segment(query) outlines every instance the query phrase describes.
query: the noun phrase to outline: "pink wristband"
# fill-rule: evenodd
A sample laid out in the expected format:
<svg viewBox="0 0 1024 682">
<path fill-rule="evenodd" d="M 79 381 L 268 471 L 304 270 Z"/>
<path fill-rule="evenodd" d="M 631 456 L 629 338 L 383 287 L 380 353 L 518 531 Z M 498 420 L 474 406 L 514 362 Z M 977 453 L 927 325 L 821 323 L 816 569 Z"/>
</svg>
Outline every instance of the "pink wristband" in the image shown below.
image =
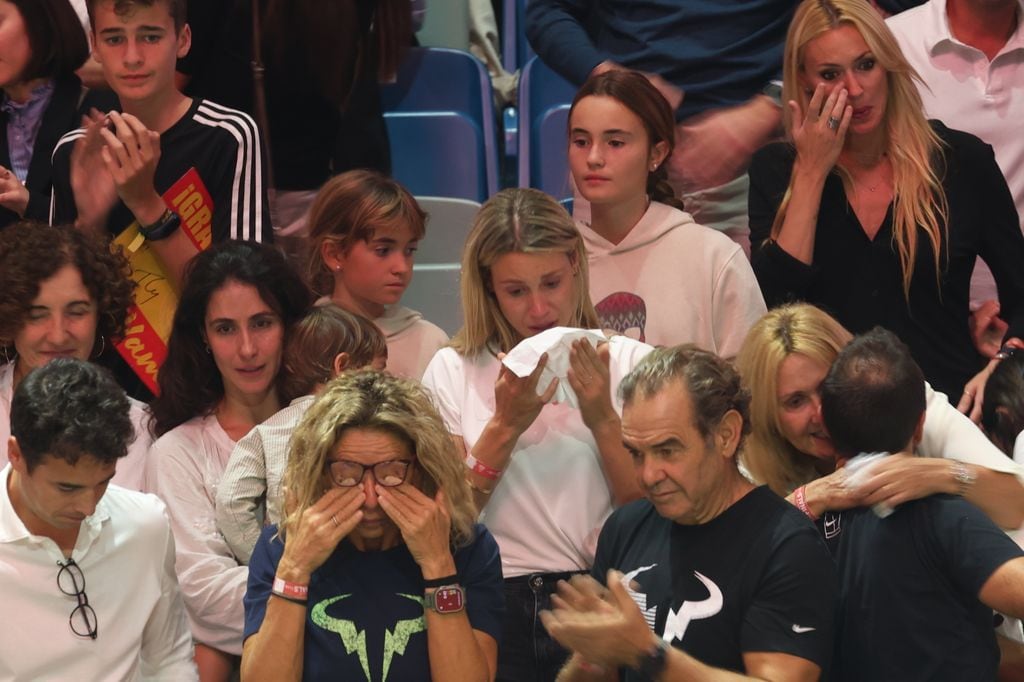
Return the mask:
<svg viewBox="0 0 1024 682">
<path fill-rule="evenodd" d="M 272 592 L 288 599 L 306 601 L 308 598 L 308 585 L 302 585 L 285 581 L 281 578 L 275 577 L 272 586 Z"/>
<path fill-rule="evenodd" d="M 794 498 L 795 504 L 801 512 L 805 514 L 811 521 L 816 521 L 817 517 L 813 514 L 806 501 L 805 486 L 801 486 L 794 491 Z"/>
<path fill-rule="evenodd" d="M 494 481 L 498 480 L 502 474 L 502 470 L 496 469 L 478 460 L 471 454 L 467 453 L 465 461 L 467 468 L 484 478 Z"/>
</svg>

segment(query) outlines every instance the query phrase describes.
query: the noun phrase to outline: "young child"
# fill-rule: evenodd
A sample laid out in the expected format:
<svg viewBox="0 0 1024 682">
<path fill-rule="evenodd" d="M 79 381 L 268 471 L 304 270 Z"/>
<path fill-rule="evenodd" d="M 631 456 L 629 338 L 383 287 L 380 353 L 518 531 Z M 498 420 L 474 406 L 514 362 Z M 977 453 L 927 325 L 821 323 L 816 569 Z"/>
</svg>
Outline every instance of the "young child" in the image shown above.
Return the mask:
<svg viewBox="0 0 1024 682">
<path fill-rule="evenodd" d="M 81 229 L 116 236 L 135 222 L 173 281 L 180 282 L 185 263 L 199 250 L 227 239 L 269 240 L 270 227 L 259 135 L 254 121 L 244 113 L 204 100 L 185 97 L 175 86 L 175 62 L 189 51 L 192 33 L 185 23 L 185 0 L 87 0 L 95 58 L 119 100 L 122 112 L 91 113 L 83 127 L 62 137 L 53 153 L 54 175 L 50 223 L 76 223 Z"/>
<path fill-rule="evenodd" d="M 293 328 L 285 346 L 280 389 L 283 401 L 291 401 L 289 405 L 252 430 L 236 444 L 217 490 L 216 510 L 217 526 L 240 563 L 247 564 L 264 525 L 281 523 L 283 494 L 280 487 L 288 458 L 288 447 L 292 432 L 325 384 L 344 371 L 370 366 L 381 371 L 389 357 L 384 339 L 377 327 L 363 317 L 349 313 L 335 305 L 329 303 L 315 308 Z"/>
<path fill-rule="evenodd" d="M 448 342 L 447 335 L 437 326 L 423 319 L 419 313 L 398 304 L 412 277 L 414 253 L 425 232 L 425 215 L 409 192 L 393 180 L 373 171 L 360 170 L 344 173 L 329 180 L 320 191 L 310 211 L 310 273 L 315 289 L 343 308 L 372 320 L 385 335 L 388 348 L 388 372 L 419 380 L 434 353 Z"/>
</svg>

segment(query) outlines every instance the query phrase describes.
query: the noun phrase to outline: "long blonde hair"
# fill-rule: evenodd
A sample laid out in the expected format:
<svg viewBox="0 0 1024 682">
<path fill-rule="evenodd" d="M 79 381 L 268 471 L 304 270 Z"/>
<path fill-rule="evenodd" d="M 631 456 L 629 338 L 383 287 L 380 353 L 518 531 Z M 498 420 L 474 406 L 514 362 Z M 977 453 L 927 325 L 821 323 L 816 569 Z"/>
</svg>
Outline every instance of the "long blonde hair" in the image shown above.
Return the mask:
<svg viewBox="0 0 1024 682">
<path fill-rule="evenodd" d="M 408 443 L 415 456 L 416 465 L 423 473 L 419 489 L 432 499 L 440 488 L 444 491 L 451 520 L 451 541 L 457 546 L 463 546 L 473 540 L 473 529 L 477 513 L 465 476 L 465 466 L 455 443 L 428 395 L 418 383 L 373 370 L 359 370 L 345 373 L 330 381 L 305 414 L 293 434 L 283 483 L 287 493 L 287 512 L 281 524 L 282 537 L 296 528 L 305 510 L 312 506 L 332 485 L 325 468 L 326 463 L 346 430 L 354 428 L 376 429 L 393 435 Z"/>
<path fill-rule="evenodd" d="M 941 277 L 941 245 L 947 237 L 948 208 L 946 195 L 940 180 L 943 160 L 942 142 L 925 117 L 921 98 L 914 81 L 922 81 L 904 56 L 894 36 L 876 10 L 864 0 L 804 0 L 799 6 L 789 27 L 784 53 L 783 78 L 783 101 L 801 101 L 806 110 L 808 100 L 800 81 L 805 46 L 812 40 L 843 25 L 850 25 L 858 30 L 887 77 L 887 100 L 885 119 L 888 151 L 893 170 L 893 241 L 896 246 L 901 267 L 904 296 L 908 298 L 917 255 L 919 229 L 927 237 L 932 249 L 937 275 Z M 792 190 L 792 178 L 772 224 L 771 237 L 777 238 L 785 217 Z M 853 185 L 847 171 L 837 164 L 836 168 L 849 194 Z M 791 110 L 784 107 L 784 121 L 787 132 L 791 136 L 793 125 Z"/>
<path fill-rule="evenodd" d="M 589 295 L 589 280 L 586 253 L 582 238 L 566 210 L 547 194 L 535 189 L 511 188 L 497 193 L 482 206 L 475 219 L 463 250 L 461 288 L 464 324 L 450 344 L 462 355 L 473 355 L 489 348 L 507 353 L 522 339 L 502 314 L 494 294 L 491 278 L 491 268 L 498 258 L 509 253 L 565 253 L 572 263 L 575 271 L 576 302 L 569 326 L 584 328 L 599 328 L 599 321 Z"/>
<path fill-rule="evenodd" d="M 752 431 L 742 454 L 742 462 L 757 482 L 766 484 L 779 495 L 787 495 L 794 489 L 818 477 L 812 457 L 796 449 L 782 434 L 779 418 L 778 373 L 783 361 L 792 354 L 800 353 L 829 367 L 852 336 L 840 323 L 823 311 L 809 304 L 800 303 L 782 306 L 769 311 L 751 327 L 736 359 L 736 365 L 751 394 L 750 415 Z"/>
</svg>

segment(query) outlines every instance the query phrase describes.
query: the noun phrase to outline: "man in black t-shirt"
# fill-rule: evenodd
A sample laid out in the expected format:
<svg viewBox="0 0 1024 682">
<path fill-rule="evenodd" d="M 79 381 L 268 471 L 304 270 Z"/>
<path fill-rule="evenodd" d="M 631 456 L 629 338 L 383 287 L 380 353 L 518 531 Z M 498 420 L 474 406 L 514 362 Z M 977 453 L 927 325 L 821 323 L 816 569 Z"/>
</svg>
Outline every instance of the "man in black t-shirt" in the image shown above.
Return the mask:
<svg viewBox="0 0 1024 682">
<path fill-rule="evenodd" d="M 1019 617 L 1024 611 L 1024 552 L 978 509 L 958 496 L 937 495 L 904 503 L 893 511 L 862 508 L 827 514 L 822 521 L 825 538 L 836 559 L 839 581 L 839 603 L 834 670 L 836 680 L 950 680 L 995 680 L 999 659 L 994 631 L 992 608 Z M 839 355 L 821 387 L 822 416 L 837 450 L 843 458 L 866 452 L 911 451 L 922 433 L 925 409 L 924 381 L 906 346 L 892 333 L 878 328 L 853 340 Z M 852 475 L 871 476 L 869 464 Z"/>
<path fill-rule="evenodd" d="M 812 524 L 794 507 L 765 488 L 756 488 L 738 472 L 736 457 L 748 428 L 749 395 L 732 366 L 714 355 L 688 345 L 652 351 L 620 384 L 623 401 L 622 434 L 646 498 L 613 512 L 599 538 L 592 579 L 576 580 L 561 591 L 562 601 L 553 612 L 544 614 L 545 625 L 556 639 L 575 652 L 559 680 L 718 679 L 727 670 L 766 680 L 815 680 L 828 668 L 832 647 L 835 587 L 834 566 Z M 597 584 L 607 578 L 608 591 Z"/>
</svg>

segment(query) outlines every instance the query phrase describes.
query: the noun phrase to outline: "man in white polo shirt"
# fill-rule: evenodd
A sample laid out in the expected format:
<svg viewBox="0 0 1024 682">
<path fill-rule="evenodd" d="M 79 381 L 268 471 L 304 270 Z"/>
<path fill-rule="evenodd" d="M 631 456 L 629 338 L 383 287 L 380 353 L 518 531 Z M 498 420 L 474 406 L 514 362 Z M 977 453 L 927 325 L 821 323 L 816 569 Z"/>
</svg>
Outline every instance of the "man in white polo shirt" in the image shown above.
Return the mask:
<svg viewBox="0 0 1024 682">
<path fill-rule="evenodd" d="M 8 465 L 0 473 L 0 598 L 6 622 L 0 641 L 0 680 L 197 680 L 190 634 L 175 573 L 173 540 L 163 505 L 156 497 L 108 485 L 133 435 L 127 396 L 104 370 L 88 362 L 60 357 L 29 374 L 16 389 L 12 402 Z"/>
</svg>

